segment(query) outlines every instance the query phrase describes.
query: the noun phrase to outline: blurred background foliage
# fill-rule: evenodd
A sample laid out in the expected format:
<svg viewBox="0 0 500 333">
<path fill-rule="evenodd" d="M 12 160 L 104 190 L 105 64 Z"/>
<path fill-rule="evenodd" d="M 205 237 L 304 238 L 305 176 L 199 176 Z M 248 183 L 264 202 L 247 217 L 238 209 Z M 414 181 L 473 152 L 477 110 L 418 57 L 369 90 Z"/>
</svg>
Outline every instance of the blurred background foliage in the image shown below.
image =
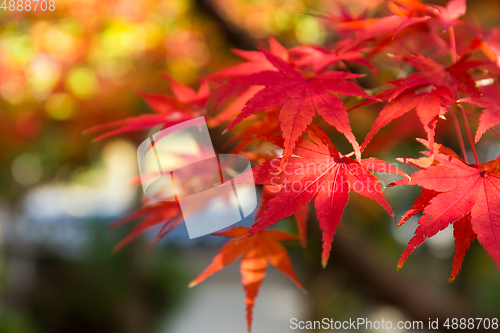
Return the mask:
<svg viewBox="0 0 500 333">
<path fill-rule="evenodd" d="M 248 49 L 265 44 L 268 37 L 273 36 L 288 48 L 301 44 L 324 44 L 332 41 L 320 16 L 338 12 L 338 3 L 346 3 L 356 13 L 367 7 L 373 14 L 381 1 L 262 0 L 56 0 L 56 11 L 16 12 L 0 11 L 0 333 L 117 332 L 168 332 L 169 325 L 160 321 L 184 302 L 188 283 L 211 260 L 206 252 L 198 266 L 188 265 L 181 252 L 217 251 L 219 241 L 182 243 L 185 235 L 174 237 L 147 255 L 142 255 L 145 241 L 138 241 L 116 255 L 110 250 L 128 230 L 108 232 L 105 224 L 138 206 L 140 199 L 129 180 L 136 174 L 135 148 L 145 133 L 132 133 L 97 143 L 83 131 L 92 126 L 147 112 L 148 108 L 136 92 L 164 93 L 170 89 L 160 74 L 163 70 L 179 81 L 197 88 L 202 77 L 240 61 L 229 50 L 234 47 Z M 334 259 L 325 271 L 319 269 L 319 237 L 317 225 L 311 225 L 308 251 L 291 248 L 297 270 L 310 290 L 305 309 L 297 315 L 309 318 L 333 317 L 339 319 L 362 317 L 412 318 L 411 311 L 371 281 L 373 272 L 367 271 L 361 277 L 343 255 L 350 259 L 349 247 L 337 248 L 334 241 Z M 476 242 L 468 255 L 462 271 L 453 284 L 446 284 L 453 251 L 453 240 L 449 232 L 420 248 L 398 275 L 409 289 L 429 285 L 460 300 L 457 305 L 487 316 L 500 314 L 500 276 L 491 259 Z M 388 223 L 382 210 L 363 198 L 353 198 L 344 217 L 351 231 L 367 237 L 377 252 L 381 271 L 388 268 L 393 275 L 399 254 L 413 232 L 416 220 L 398 229 Z M 499 26 L 500 3 L 492 1 L 469 2 L 469 19 L 476 19 L 486 26 Z M 387 194 L 399 217 L 419 193 L 417 189 L 401 191 L 395 190 Z M 420 148 L 412 143 L 382 156 L 388 160 Z M 288 320 L 281 319 L 286 333 Z M 243 298 L 237 300 L 243 310 Z"/>
</svg>

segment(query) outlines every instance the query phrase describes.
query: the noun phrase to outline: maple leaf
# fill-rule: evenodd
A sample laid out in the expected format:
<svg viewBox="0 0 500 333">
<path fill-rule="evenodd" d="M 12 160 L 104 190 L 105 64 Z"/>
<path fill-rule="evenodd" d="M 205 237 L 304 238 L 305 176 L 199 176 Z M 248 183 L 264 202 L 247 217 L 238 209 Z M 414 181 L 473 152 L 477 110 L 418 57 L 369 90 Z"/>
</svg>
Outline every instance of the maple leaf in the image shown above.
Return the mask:
<svg viewBox="0 0 500 333">
<path fill-rule="evenodd" d="M 437 18 L 443 26 L 444 31 L 449 29 L 449 28 L 454 26 L 462 22 L 456 19 L 460 17 L 465 14 L 466 10 L 466 0 L 452 0 L 447 3 L 446 7 L 441 6 L 437 5 L 428 5 L 428 8 L 431 8 L 435 10 L 435 14 Z"/>
<path fill-rule="evenodd" d="M 481 138 L 485 131 L 500 123 L 500 103 L 498 98 L 498 94 L 500 86 L 499 84 L 494 84 L 482 88 L 481 91 L 483 95 L 479 97 L 467 97 L 460 100 L 459 102 L 464 102 L 473 104 L 478 106 L 484 108 L 481 115 L 479 119 L 479 124 L 478 128 L 476 132 L 474 141 L 477 143 Z"/>
<path fill-rule="evenodd" d="M 471 214 L 467 214 L 467 215 L 458 220 L 453 223 L 453 233 L 455 240 L 455 254 L 453 258 L 452 271 L 450 275 L 449 282 L 454 280 L 458 274 L 461 268 L 465 256 L 476 236 L 472 227 L 471 218 Z"/>
<path fill-rule="evenodd" d="M 329 14 L 325 16 L 319 16 L 325 18 L 333 22 L 341 23 L 344 22 L 354 22 L 366 19 L 368 14 L 368 10 L 366 8 L 365 10 L 361 12 L 356 16 L 351 12 L 349 10 L 348 6 L 343 4 L 337 3 L 336 5 L 340 14 L 341 15 Z"/>
<path fill-rule="evenodd" d="M 172 79 L 169 75 L 163 74 L 165 78 L 169 81 L 174 96 L 143 93 L 140 94 L 155 113 L 136 116 L 113 122 L 94 126 L 86 130 L 86 134 L 106 130 L 112 130 L 95 138 L 95 140 L 101 140 L 108 137 L 132 131 L 141 130 L 150 128 L 161 125 L 165 128 L 206 114 L 205 106 L 208 100 L 209 94 L 208 82 L 204 82 L 197 93 L 190 88 Z"/>
<path fill-rule="evenodd" d="M 262 88 L 258 86 L 249 86 L 246 84 L 233 84 L 229 85 L 225 83 L 230 80 L 238 77 L 256 73 L 266 70 L 276 70 L 276 68 L 268 61 L 263 53 L 255 51 L 249 51 L 234 49 L 231 51 L 247 61 L 245 62 L 210 75 L 206 78 L 211 82 L 218 82 L 224 84 L 212 94 L 216 97 L 216 107 L 220 104 L 224 104 L 226 100 L 230 100 L 232 97 L 237 96 L 230 104 L 217 114 L 216 119 L 223 121 L 228 121 L 234 119 L 235 115 L 243 108 L 246 102 Z M 289 61 L 289 51 L 272 37 L 268 39 L 270 53 L 282 59 L 287 62 Z"/>
<path fill-rule="evenodd" d="M 392 15 L 376 19 L 370 19 L 347 22 L 339 24 L 340 30 L 349 29 L 356 29 L 361 31 L 354 43 L 359 43 L 377 37 L 392 33 L 392 40 L 404 29 L 414 24 L 424 22 L 431 22 L 437 20 L 442 24 L 443 30 L 447 30 L 452 27 L 462 22 L 456 19 L 465 14 L 466 8 L 466 0 L 453 0 L 448 3 L 446 7 L 434 5 L 427 5 L 417 0 L 393 0 L 388 3 L 388 8 L 394 14 Z"/>
<path fill-rule="evenodd" d="M 332 65 L 338 62 L 352 62 L 362 64 L 370 68 L 374 73 L 378 73 L 376 69 L 366 60 L 361 52 L 361 48 L 352 48 L 350 49 L 345 47 L 346 42 L 350 43 L 349 39 L 344 42 L 340 42 L 333 48 L 329 49 L 318 46 L 313 47 L 309 46 L 300 46 L 290 50 L 291 54 L 300 58 L 293 62 L 295 66 L 299 67 L 311 65 L 315 73 L 320 73 L 322 72 Z"/>
<path fill-rule="evenodd" d="M 353 20 L 341 23 L 337 25 L 337 29 L 342 31 L 349 30 L 360 31 L 359 35 L 353 40 L 353 44 L 358 44 L 367 40 L 393 32 L 392 39 L 405 28 L 413 24 L 431 19 L 431 17 L 427 15 L 427 7 L 419 1 L 413 0 L 405 0 L 403 1 L 397 1 L 389 2 L 388 7 L 394 15 L 392 15 L 380 18 L 359 20 Z"/>
<path fill-rule="evenodd" d="M 409 215 L 422 210 L 423 214 L 419 219 L 415 235 L 409 242 L 398 263 L 398 269 L 402 266 L 412 252 L 428 238 L 433 236 L 453 223 L 456 242 L 454 262 L 450 280 L 454 279 L 460 268 L 465 253 L 473 239 L 472 233 L 477 236 L 478 240 L 492 257 L 500 270 L 500 242 L 498 238 L 500 231 L 500 171 L 498 167 L 500 163 L 500 155 L 496 160 L 481 164 L 480 168 L 468 165 L 458 158 L 439 152 L 434 154 L 434 158 L 437 162 L 413 174 L 410 179 L 405 179 L 395 182 L 396 185 L 404 184 L 421 186 L 426 190 L 417 200 L 410 210 Z"/>
<path fill-rule="evenodd" d="M 232 49 L 232 52 L 239 56 L 247 61 L 232 67 L 224 69 L 216 73 L 210 75 L 206 78 L 211 81 L 216 80 L 229 80 L 236 77 L 257 73 L 266 70 L 275 70 L 272 64 L 268 61 L 263 53 L 256 51 L 249 51 L 236 49 Z M 285 61 L 289 61 L 289 57 L 288 50 L 273 38 L 272 37 L 268 39 L 269 45 L 269 52 Z"/>
<path fill-rule="evenodd" d="M 383 161 L 373 158 L 365 159 L 358 161 L 342 155 L 335 149 L 328 137 L 320 128 L 312 124 L 306 132 L 307 138 L 303 137 L 299 140 L 294 154 L 285 165 L 281 173 L 277 174 L 282 158 L 275 159 L 253 169 L 253 174 L 256 184 L 276 185 L 280 187 L 274 198 L 268 201 L 266 208 L 259 216 L 259 220 L 253 225 L 249 232 L 249 236 L 253 236 L 282 219 L 295 214 L 300 208 L 315 198 L 314 202 L 323 237 L 322 265 L 326 266 L 331 248 L 331 242 L 342 217 L 344 209 L 348 201 L 350 189 L 359 194 L 377 202 L 394 218 L 394 213 L 385 199 L 381 187 L 376 178 L 369 170 L 386 172 L 407 176 L 403 172 Z"/>
<path fill-rule="evenodd" d="M 297 223 L 298 228 L 302 247 L 306 247 L 307 235 L 307 221 L 309 210 L 309 205 L 308 204 L 302 206 L 293 214 Z M 280 186 L 264 185 L 262 190 L 261 199 L 255 213 L 254 220 L 256 221 L 259 217 L 266 207 L 269 201 L 273 199 L 276 195 L 276 193 L 280 190 Z"/>
<path fill-rule="evenodd" d="M 416 113 L 409 113 L 404 117 L 398 118 L 397 121 L 392 122 L 387 126 L 385 131 L 377 133 L 375 137 L 370 142 L 368 146 L 363 150 L 363 154 L 372 155 L 377 154 L 382 151 L 390 151 L 402 143 L 415 138 L 415 137 L 422 136 L 423 127 Z"/>
<path fill-rule="evenodd" d="M 260 111 L 267 110 L 281 106 L 279 114 L 280 126 L 284 140 L 284 150 L 281 166 L 284 166 L 292 155 L 297 141 L 311 123 L 317 111 L 326 121 L 344 135 L 353 147 L 357 158 L 361 159 L 359 146 L 353 134 L 350 126 L 347 112 L 341 100 L 332 93 L 370 98 L 361 88 L 345 79 L 359 77 L 361 76 L 344 72 L 329 72 L 309 78 L 305 77 L 290 65 L 277 57 L 261 49 L 267 59 L 280 71 L 264 71 L 234 80 L 235 82 L 267 86 L 252 97 L 246 104 L 241 112 L 226 130 L 226 132 L 247 117 Z"/>
<path fill-rule="evenodd" d="M 463 55 L 456 63 L 446 67 L 422 55 L 411 55 L 402 59 L 420 70 L 406 78 L 391 82 L 399 88 L 390 88 L 391 95 L 388 103 L 380 113 L 375 123 L 366 137 L 361 147 L 362 152 L 376 133 L 383 127 L 410 110 L 415 109 L 431 144 L 434 140 L 436 125 L 439 118 L 443 118 L 451 104 L 457 100 L 453 96 L 459 96 L 459 92 L 478 97 L 481 93 L 476 86 L 476 82 L 467 70 L 490 63 L 486 61 L 470 60 L 471 53 Z M 384 94 L 385 99 L 390 94 Z"/>
<path fill-rule="evenodd" d="M 346 40 L 352 38 L 352 32 L 359 28 L 367 26 L 369 21 L 367 18 L 368 16 L 368 8 L 356 15 L 351 12 L 346 4 L 337 3 L 336 5 L 338 9 L 339 14 L 334 13 L 330 13 L 323 15 L 319 14 L 318 17 L 324 19 L 323 22 L 326 28 L 334 31 L 339 35 L 341 40 Z"/>
<path fill-rule="evenodd" d="M 234 135 L 231 139 L 227 140 L 221 148 L 223 148 L 237 140 L 243 140 L 231 151 L 234 153 L 239 153 L 252 142 L 258 139 L 262 136 L 267 137 L 280 133 L 280 127 L 278 118 L 279 110 L 279 106 L 278 108 L 274 108 L 263 114 L 263 116 L 257 119 L 253 119 L 245 129 L 238 132 Z"/>
<path fill-rule="evenodd" d="M 480 107 L 484 108 L 481 115 L 479 119 L 479 125 L 475 135 L 474 141 L 476 143 L 480 140 L 482 136 L 487 130 L 500 123 L 500 103 L 497 98 L 493 98 L 486 96 L 481 96 L 480 98 L 474 97 L 468 97 L 460 100 L 461 102 L 465 102 L 474 104 Z"/>
<path fill-rule="evenodd" d="M 490 60 L 494 62 L 497 67 L 497 69 L 500 68 L 500 28 L 495 28 L 490 30 L 486 37 L 482 37 L 480 40 L 481 44 L 481 48 L 483 52 Z"/>
<path fill-rule="evenodd" d="M 245 299 L 248 331 L 251 331 L 253 311 L 254 304 L 269 262 L 287 276 L 301 289 L 306 292 L 303 286 L 294 273 L 291 262 L 286 250 L 280 243 L 284 241 L 294 241 L 299 239 L 281 230 L 267 230 L 251 238 L 242 239 L 248 233 L 248 228 L 240 226 L 231 228 L 221 232 L 214 233 L 213 235 L 229 237 L 233 238 L 223 246 L 210 265 L 194 280 L 189 284 L 189 288 L 195 286 L 203 281 L 208 277 L 232 263 L 238 258 L 242 257 L 240 269 L 242 276 L 243 287 L 246 295 Z"/>
<path fill-rule="evenodd" d="M 455 96 L 460 92 L 473 96 L 480 96 L 481 94 L 474 79 L 467 71 L 490 63 L 489 61 L 477 60 L 471 60 L 472 53 L 470 52 L 461 56 L 457 62 L 449 66 L 445 66 L 431 59 L 419 54 L 414 54 L 400 58 L 404 61 L 421 70 L 407 77 L 398 89 L 394 93 L 393 98 L 409 88 L 421 85 L 446 86 Z"/>
<path fill-rule="evenodd" d="M 398 224 L 398 227 L 402 225 L 412 217 L 421 212 L 439 192 L 433 191 L 434 190 L 429 190 L 424 188 L 421 193 L 407 212 L 403 215 Z"/>
<path fill-rule="evenodd" d="M 409 17 L 403 16 L 393 15 L 391 16 L 385 17 L 377 19 L 373 24 L 368 27 L 354 40 L 353 44 L 358 44 L 365 41 L 385 34 L 392 33 L 391 39 L 393 39 L 404 29 L 411 25 L 429 20 L 431 18 L 428 16 L 416 17 Z"/>
<path fill-rule="evenodd" d="M 462 158 L 451 149 L 440 144 L 436 142 L 432 143 L 423 139 L 417 138 L 416 140 L 425 146 L 429 151 L 424 151 L 420 151 L 421 155 L 426 155 L 425 157 L 421 157 L 417 159 L 409 158 L 396 158 L 396 160 L 405 163 L 413 165 L 421 169 L 425 169 L 433 165 L 438 165 L 440 162 L 434 159 L 434 158 L 430 152 L 428 152 L 432 150 L 440 154 L 443 154 L 455 158 L 464 162 Z M 402 179 L 391 184 L 399 185 L 403 184 L 406 180 Z M 430 145 L 433 144 L 433 147 Z"/>
<path fill-rule="evenodd" d="M 444 117 L 451 103 L 455 101 L 449 89 L 443 86 L 427 85 L 429 86 L 420 86 L 409 89 L 398 95 L 385 106 L 381 111 L 370 131 L 366 136 L 364 141 L 361 147 L 361 151 L 363 151 L 378 131 L 391 122 L 413 109 L 415 110 L 431 144 L 434 140 L 435 132 L 437 122 L 440 117 Z"/>
<path fill-rule="evenodd" d="M 147 203 L 142 207 L 112 222 L 109 227 L 111 230 L 138 219 L 143 219 L 130 233 L 113 248 L 113 251 L 118 252 L 144 232 L 154 227 L 161 226 L 160 230 L 155 238 L 148 246 L 146 249 L 147 251 L 168 233 L 183 222 L 183 219 L 180 207 L 178 202 L 172 202 L 162 201 L 164 202 L 151 203 Z"/>
<path fill-rule="evenodd" d="M 200 148 L 200 154 L 195 157 L 192 155 L 177 155 L 178 159 L 183 159 L 184 167 L 176 170 L 180 179 L 190 179 L 190 182 L 181 183 L 177 183 L 174 194 L 167 194 L 166 197 L 173 196 L 175 201 L 165 200 L 165 195 L 159 187 L 157 194 L 158 201 L 147 199 L 144 202 L 142 207 L 111 223 L 109 228 L 114 229 L 138 219 L 142 220 L 129 234 L 114 247 L 114 251 L 118 251 L 135 239 L 142 233 L 154 227 L 161 227 L 155 237 L 148 245 L 145 250 L 147 252 L 171 231 L 182 223 L 184 219 L 213 203 L 209 201 L 200 200 L 182 209 L 176 196 L 179 192 L 186 196 L 203 191 L 203 186 L 208 186 L 205 184 L 212 184 L 219 179 L 209 172 L 204 172 L 206 167 L 206 163 L 197 163 L 199 156 L 203 156 L 205 148 Z M 162 173 L 152 174 L 143 174 L 137 177 L 133 181 L 133 185 L 140 185 L 142 175 L 156 180 Z M 209 150 L 204 156 L 212 156 L 213 152 Z M 221 199 L 226 197 L 220 196 Z"/>
</svg>

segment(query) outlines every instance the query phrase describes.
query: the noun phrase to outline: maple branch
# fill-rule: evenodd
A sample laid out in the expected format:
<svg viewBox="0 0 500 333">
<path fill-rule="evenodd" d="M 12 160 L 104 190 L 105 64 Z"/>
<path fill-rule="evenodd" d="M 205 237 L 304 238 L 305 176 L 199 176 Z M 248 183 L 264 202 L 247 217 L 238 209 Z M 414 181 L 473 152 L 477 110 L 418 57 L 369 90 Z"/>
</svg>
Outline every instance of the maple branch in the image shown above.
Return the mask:
<svg viewBox="0 0 500 333">
<path fill-rule="evenodd" d="M 194 0 L 195 6 L 207 15 L 212 19 L 219 23 L 224 29 L 228 40 L 231 44 L 237 48 L 245 50 L 257 50 L 256 44 L 253 38 L 244 30 L 225 19 L 216 6 L 213 1 L 207 0 Z"/>
<path fill-rule="evenodd" d="M 396 270 L 384 256 L 377 250 L 377 246 L 359 233 L 344 228 L 335 236 L 335 240 L 332 244 L 331 263 L 327 268 L 318 270 L 314 281 L 309 282 L 311 295 L 316 294 L 320 299 L 324 299 L 325 287 L 331 288 L 332 280 L 338 280 L 340 274 L 349 286 L 353 285 L 375 296 L 379 303 L 391 304 L 405 311 L 414 319 L 427 323 L 430 318 L 439 320 L 440 329 L 447 318 L 459 318 L 464 317 L 469 318 L 482 316 L 468 306 L 467 300 L 457 293 L 451 292 L 429 283 L 424 283 Z M 318 304 L 318 309 L 321 310 L 321 304 Z M 483 328 L 480 332 L 488 332 Z"/>
<path fill-rule="evenodd" d="M 454 111 L 453 109 L 451 113 L 455 129 L 456 129 L 457 135 L 457 136 L 461 150 L 465 163 L 468 164 L 466 151 L 464 142 L 460 127 L 456 114 L 455 115 Z"/>
</svg>

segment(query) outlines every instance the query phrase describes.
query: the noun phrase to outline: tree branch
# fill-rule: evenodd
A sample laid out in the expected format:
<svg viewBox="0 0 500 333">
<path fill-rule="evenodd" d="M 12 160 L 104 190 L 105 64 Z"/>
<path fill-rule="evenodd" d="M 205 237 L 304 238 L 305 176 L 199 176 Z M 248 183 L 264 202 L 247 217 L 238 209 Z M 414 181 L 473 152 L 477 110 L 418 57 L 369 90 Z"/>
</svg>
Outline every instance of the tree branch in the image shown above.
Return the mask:
<svg viewBox="0 0 500 333">
<path fill-rule="evenodd" d="M 244 30 L 233 24 L 225 19 L 215 4 L 210 0 L 194 0 L 195 7 L 208 16 L 212 19 L 219 23 L 224 29 L 227 37 L 228 42 L 237 48 L 247 50 L 256 50 L 256 44 L 253 38 Z"/>
<path fill-rule="evenodd" d="M 443 324 L 447 318 L 470 318 L 483 317 L 468 306 L 467 301 L 461 296 L 434 285 L 413 279 L 401 272 L 397 272 L 396 265 L 392 265 L 379 254 L 376 247 L 369 240 L 350 230 L 343 229 L 336 234 L 332 247 L 330 263 L 325 270 L 319 269 L 311 275 L 331 281 L 331 276 L 338 276 L 339 271 L 347 272 L 347 280 L 365 293 L 372 294 L 383 303 L 390 304 L 407 312 L 413 319 L 423 321 L 425 330 L 430 319 L 432 320 L 439 319 L 439 328 L 444 331 Z M 324 292 L 319 292 L 316 297 L 324 297 Z M 479 328 L 475 332 L 488 332 L 486 330 Z M 313 281 L 311 285 L 317 285 Z"/>
</svg>

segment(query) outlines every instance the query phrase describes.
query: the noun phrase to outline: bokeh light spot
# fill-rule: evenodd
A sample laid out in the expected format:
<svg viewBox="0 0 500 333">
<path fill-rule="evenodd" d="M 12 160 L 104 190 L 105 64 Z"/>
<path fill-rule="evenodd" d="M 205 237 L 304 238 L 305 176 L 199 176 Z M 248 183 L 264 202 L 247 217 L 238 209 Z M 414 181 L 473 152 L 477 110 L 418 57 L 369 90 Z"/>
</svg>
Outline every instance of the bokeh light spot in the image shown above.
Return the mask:
<svg viewBox="0 0 500 333">
<path fill-rule="evenodd" d="M 61 72 L 61 65 L 58 59 L 46 54 L 41 54 L 32 59 L 31 65 L 26 72 L 26 76 L 30 82 L 36 97 L 43 98 L 51 91 L 59 79 Z"/>
<path fill-rule="evenodd" d="M 54 119 L 59 120 L 64 120 L 72 118 L 75 114 L 75 104 L 73 99 L 69 95 L 62 93 L 54 94 L 49 96 L 46 100 L 45 105 L 45 109 L 48 114 Z"/>
<path fill-rule="evenodd" d="M 86 99 L 90 97 L 94 93 L 97 88 L 98 84 L 97 79 L 94 73 L 91 69 L 81 67 L 73 69 L 68 74 L 66 82 L 66 87 L 77 97 L 82 99 Z"/>
<path fill-rule="evenodd" d="M 295 28 L 295 34 L 297 38 L 300 43 L 308 44 L 312 43 L 316 44 L 320 44 L 323 39 L 323 29 L 322 27 L 316 18 L 309 16 L 305 16 L 300 18 Z"/>
<path fill-rule="evenodd" d="M 168 64 L 167 72 L 169 72 L 175 80 L 177 80 L 185 84 L 193 83 L 197 79 L 198 75 L 198 68 L 195 62 L 191 58 L 183 57 L 174 60 Z"/>
<path fill-rule="evenodd" d="M 1 97 L 11 104 L 15 105 L 18 104 L 22 103 L 25 97 L 25 91 L 23 85 L 15 82 L 8 82 L 0 86 L 0 93 Z"/>
<path fill-rule="evenodd" d="M 20 155 L 14 159 L 11 169 L 14 180 L 20 184 L 24 186 L 28 186 L 32 185 L 36 183 L 41 179 L 42 175 L 42 165 L 40 159 L 36 155 L 28 153 Z"/>
</svg>

